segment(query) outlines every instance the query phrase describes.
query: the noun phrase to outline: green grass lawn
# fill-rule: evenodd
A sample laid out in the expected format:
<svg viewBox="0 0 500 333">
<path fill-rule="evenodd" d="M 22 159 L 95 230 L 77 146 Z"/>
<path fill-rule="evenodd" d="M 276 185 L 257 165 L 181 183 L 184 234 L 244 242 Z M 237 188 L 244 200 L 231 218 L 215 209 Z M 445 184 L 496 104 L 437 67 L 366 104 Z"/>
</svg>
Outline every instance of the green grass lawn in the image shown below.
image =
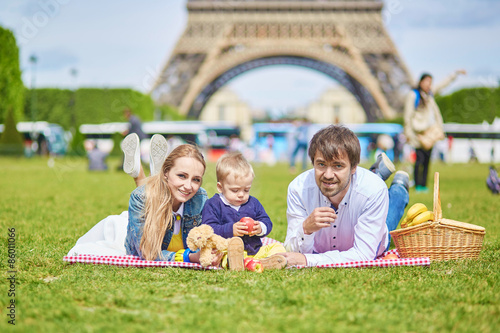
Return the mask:
<svg viewBox="0 0 500 333">
<path fill-rule="evenodd" d="M 56 159 L 53 167 L 49 169 L 47 159 L 16 159 L 0 158 L 0 205 L 2 286 L 0 331 L 41 332 L 341 332 L 497 332 L 500 326 L 500 211 L 500 196 L 493 196 L 486 188 L 487 165 L 432 165 L 432 172 L 439 171 L 441 179 L 441 197 L 444 217 L 485 226 L 487 231 L 482 252 L 479 260 L 432 263 L 430 267 L 314 269 L 267 271 L 262 274 L 247 272 L 211 271 L 165 268 L 126 268 L 101 265 L 67 264 L 61 260 L 79 238 L 99 221 L 109 215 L 118 214 L 127 209 L 129 193 L 134 189 L 133 181 L 122 172 L 88 173 L 84 159 Z M 287 165 L 255 166 L 256 178 L 251 194 L 260 199 L 274 223 L 271 237 L 284 242 L 286 231 L 286 189 L 294 175 L 288 174 Z M 15 297 L 8 297 L 8 228 L 15 228 L 16 272 Z M 215 190 L 214 166 L 210 164 L 203 185 L 211 196 Z M 411 190 L 409 203 L 422 202 L 432 208 L 432 194 L 416 194 Z M 15 298 L 16 326 L 8 325 L 9 302 Z M 111 160 L 112 170 L 119 161 Z"/>
</svg>

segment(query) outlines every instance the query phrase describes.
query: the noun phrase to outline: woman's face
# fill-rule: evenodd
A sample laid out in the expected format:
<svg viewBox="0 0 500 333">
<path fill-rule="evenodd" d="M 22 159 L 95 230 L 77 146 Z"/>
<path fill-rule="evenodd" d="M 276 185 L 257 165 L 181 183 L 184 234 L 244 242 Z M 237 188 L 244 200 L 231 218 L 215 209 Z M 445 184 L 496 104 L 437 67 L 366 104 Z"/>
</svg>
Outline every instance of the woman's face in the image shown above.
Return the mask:
<svg viewBox="0 0 500 333">
<path fill-rule="evenodd" d="M 420 83 L 420 87 L 424 92 L 429 93 L 430 90 L 432 85 L 432 77 L 428 76 L 426 76 Z"/>
<path fill-rule="evenodd" d="M 166 174 L 168 185 L 171 191 L 173 199 L 173 210 L 177 211 L 182 203 L 186 202 L 194 196 L 200 187 L 202 182 L 202 178 L 205 170 L 203 164 L 196 159 L 191 157 L 182 157 L 175 160 L 173 167 Z"/>
</svg>

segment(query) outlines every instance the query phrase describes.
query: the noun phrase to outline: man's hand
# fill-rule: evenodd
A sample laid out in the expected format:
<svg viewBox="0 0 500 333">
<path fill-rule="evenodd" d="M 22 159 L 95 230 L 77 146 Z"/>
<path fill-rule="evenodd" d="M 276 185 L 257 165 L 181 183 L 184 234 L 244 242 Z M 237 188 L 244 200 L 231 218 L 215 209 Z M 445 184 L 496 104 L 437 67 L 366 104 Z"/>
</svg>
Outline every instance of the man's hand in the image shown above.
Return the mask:
<svg viewBox="0 0 500 333">
<path fill-rule="evenodd" d="M 334 223 L 337 216 L 332 208 L 328 207 L 318 207 L 309 215 L 303 223 L 303 229 L 305 234 L 309 235 L 321 229 L 322 228 L 329 227 L 331 223 Z"/>
<path fill-rule="evenodd" d="M 307 260 L 305 256 L 303 254 L 294 252 L 288 252 L 284 253 L 278 253 L 278 255 L 280 255 L 284 256 L 287 260 L 287 267 L 289 266 L 293 266 L 297 265 L 306 266 L 307 264 Z"/>
<path fill-rule="evenodd" d="M 244 222 L 238 221 L 233 224 L 233 236 L 236 237 L 240 237 L 244 235 L 247 235 L 248 233 L 246 224 Z"/>
</svg>

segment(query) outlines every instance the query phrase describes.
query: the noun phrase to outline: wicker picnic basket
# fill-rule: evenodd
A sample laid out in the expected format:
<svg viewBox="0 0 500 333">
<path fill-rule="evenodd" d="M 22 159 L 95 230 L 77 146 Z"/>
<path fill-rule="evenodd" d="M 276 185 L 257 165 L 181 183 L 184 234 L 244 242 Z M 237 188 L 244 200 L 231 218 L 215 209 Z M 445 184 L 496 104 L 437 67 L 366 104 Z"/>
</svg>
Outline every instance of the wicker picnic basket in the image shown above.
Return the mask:
<svg viewBox="0 0 500 333">
<path fill-rule="evenodd" d="M 437 261 L 468 258 L 473 259 L 478 258 L 482 245 L 485 232 L 485 228 L 471 224 L 442 218 L 442 213 L 439 189 L 439 173 L 436 171 L 434 179 L 434 194 L 433 211 L 435 221 L 430 221 L 414 226 L 400 229 L 390 232 L 399 254 L 403 258 L 428 257 L 433 261 Z"/>
</svg>

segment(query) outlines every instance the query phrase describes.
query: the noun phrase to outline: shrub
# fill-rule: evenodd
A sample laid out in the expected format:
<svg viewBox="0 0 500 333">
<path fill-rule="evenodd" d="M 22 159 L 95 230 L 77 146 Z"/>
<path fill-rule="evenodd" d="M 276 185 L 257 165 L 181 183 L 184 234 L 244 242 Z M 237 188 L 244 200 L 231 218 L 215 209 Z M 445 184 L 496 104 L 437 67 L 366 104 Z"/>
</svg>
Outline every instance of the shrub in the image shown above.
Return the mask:
<svg viewBox="0 0 500 333">
<path fill-rule="evenodd" d="M 14 113 L 12 109 L 10 109 L 6 117 L 4 124 L 4 129 L 0 139 L 0 155 L 22 156 L 24 153 L 24 140 L 22 135 L 18 131 L 16 126 L 16 122 L 14 117 Z"/>
<path fill-rule="evenodd" d="M 86 151 L 84 147 L 85 135 L 84 135 L 80 132 L 78 127 L 77 127 L 73 136 L 70 146 L 69 155 L 76 156 L 84 156 L 86 155 Z"/>
<path fill-rule="evenodd" d="M 467 88 L 456 91 L 449 95 L 443 96 L 436 96 L 436 101 L 442 113 L 444 122 L 467 123 L 481 123 L 484 121 L 491 123 L 495 117 L 500 117 L 500 87 L 492 88 L 480 87 L 478 88 Z"/>
<path fill-rule="evenodd" d="M 123 140 L 123 136 L 121 133 L 115 132 L 112 136 L 113 144 L 113 148 L 111 152 L 110 151 L 110 156 L 122 156 L 123 154 L 123 153 L 120 147 L 121 141 Z"/>
</svg>

